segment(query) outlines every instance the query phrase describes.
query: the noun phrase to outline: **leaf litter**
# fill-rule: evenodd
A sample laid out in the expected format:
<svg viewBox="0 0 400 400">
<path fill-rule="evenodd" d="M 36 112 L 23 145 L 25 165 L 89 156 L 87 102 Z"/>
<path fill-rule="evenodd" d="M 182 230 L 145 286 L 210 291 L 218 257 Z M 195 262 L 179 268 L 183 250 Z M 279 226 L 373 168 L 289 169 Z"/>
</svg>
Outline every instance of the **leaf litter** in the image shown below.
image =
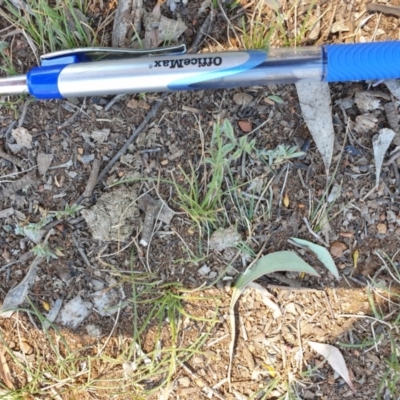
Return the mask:
<svg viewBox="0 0 400 400">
<path fill-rule="evenodd" d="M 346 382 L 354 392 L 356 391 L 350 378 L 349 372 L 342 354 L 339 349 L 331 345 L 327 344 L 314 342 L 309 340 L 308 343 L 311 347 L 314 350 L 325 358 L 331 366 Z"/>
<path fill-rule="evenodd" d="M 325 83 L 296 82 L 297 94 L 299 98 L 302 115 L 321 155 L 325 166 L 326 174 L 328 177 L 332 158 L 335 134 L 333 130 L 331 101 L 329 85 Z"/>
<path fill-rule="evenodd" d="M 376 174 L 376 181 L 375 186 L 378 187 L 379 185 L 382 166 L 385 155 L 392 141 L 395 136 L 395 132 L 388 128 L 384 128 L 379 130 L 379 134 L 374 136 L 373 141 L 373 146 L 375 162 Z"/>
<path fill-rule="evenodd" d="M 263 101 L 266 95 L 264 90 L 258 89 L 240 90 L 253 96 L 254 101 L 248 109 L 239 109 L 240 117 L 236 118 L 236 107 L 231 97 L 236 91 L 224 91 L 223 96 L 225 103 L 215 109 L 212 105 L 218 105 L 221 99 L 218 91 L 211 94 L 207 91 L 200 93 L 182 93 L 168 97 L 168 104 L 164 110 L 161 118 L 156 118 L 151 127 L 157 129 L 157 134 L 143 144 L 131 147 L 127 154 L 131 159 L 130 167 L 141 171 L 144 177 L 163 176 L 164 169 L 160 166 L 158 157 L 151 154 L 143 158 L 143 166 L 136 154 L 142 150 L 151 151 L 156 147 L 162 148 L 159 159 L 171 161 L 166 168 L 176 168 L 179 163 L 185 168 L 188 159 L 197 160 L 202 156 L 198 150 L 203 147 L 206 153 L 210 150 L 207 128 L 211 121 L 207 119 L 210 113 L 224 113 L 236 128 L 238 121 L 249 121 L 257 131 L 257 144 L 266 149 L 273 149 L 284 141 L 292 144 L 292 133 L 304 136 L 308 134 L 297 117 L 295 95 L 290 88 L 272 85 L 268 90 L 271 94 L 269 100 L 280 98 L 284 101 Z M 29 185 L 25 184 L 22 190 L 16 184 L 12 192 L 13 199 L 18 199 L 12 205 L 15 212 L 4 219 L 4 227 L 10 226 L 17 217 L 23 220 L 21 215 L 30 216 L 37 203 L 55 209 L 50 205 L 52 201 L 62 208 L 64 200 L 72 203 L 81 194 L 82 184 L 86 180 L 89 166 L 81 164 L 95 157 L 103 161 L 118 151 L 118 145 L 122 146 L 121 139 L 126 137 L 127 124 L 139 125 L 144 116 L 142 107 L 128 108 L 124 100 L 117 102 L 114 109 L 107 114 L 103 111 L 105 99 L 93 99 L 94 106 L 90 100 L 87 104 L 87 111 L 93 118 L 90 124 L 81 121 L 74 127 L 68 128 L 61 134 L 55 133 L 51 138 L 51 144 L 46 139 L 46 135 L 35 135 L 35 146 L 30 154 L 33 158 L 25 161 L 32 166 L 38 150 L 54 154 L 57 159 L 67 154 L 72 161 L 68 172 L 51 169 L 47 171 L 45 184 L 32 175 Z M 240 317 L 240 330 L 246 339 L 247 355 L 252 354 L 257 370 L 264 369 L 258 376 L 265 382 L 279 375 L 293 363 L 297 362 L 300 348 L 297 342 L 296 329 L 298 325 L 302 340 L 312 334 L 312 340 L 318 341 L 329 333 L 333 336 L 329 338 L 335 341 L 340 333 L 337 329 L 342 326 L 344 332 L 351 328 L 357 342 L 358 336 L 363 330 L 351 324 L 341 326 L 340 321 L 332 319 L 319 291 L 304 294 L 285 289 L 270 291 L 275 294 L 276 304 L 283 310 L 291 310 L 284 315 L 286 319 L 279 326 L 272 317 L 272 313 L 260 300 L 260 296 L 251 290 L 246 299 L 242 298 L 241 305 L 248 309 Z M 362 155 L 346 154 L 337 172 L 337 180 L 342 188 L 341 196 L 333 200 L 332 208 L 335 212 L 343 207 L 345 216 L 331 220 L 332 212 L 326 212 L 326 220 L 330 222 L 332 229 L 330 235 L 335 241 L 342 232 L 353 234 L 347 237 L 343 236 L 343 241 L 350 250 L 342 255 L 340 268 L 350 286 L 355 284 L 347 273 L 355 246 L 360 246 L 360 256 L 364 261 L 372 248 L 382 246 L 383 241 L 377 238 L 371 229 L 378 221 L 388 227 L 385 239 L 393 240 L 396 227 L 396 218 L 389 218 L 391 212 L 397 215 L 396 202 L 389 204 L 384 203 L 389 199 L 388 191 L 394 190 L 390 174 L 392 172 L 391 167 L 383 165 L 382 170 L 381 186 L 378 194 L 373 193 L 366 203 L 361 205 L 357 201 L 363 194 L 364 186 L 369 188 L 370 182 L 369 178 L 375 172 L 371 158 L 371 138 L 385 118 L 379 110 L 372 110 L 364 115 L 369 118 L 370 125 L 365 131 L 367 135 L 359 135 L 355 129 L 351 144 L 356 148 L 362 150 Z M 81 290 L 84 300 L 98 288 L 89 286 L 93 283 L 92 274 L 101 280 L 107 273 L 103 265 L 98 264 L 96 258 L 99 246 L 109 246 L 117 255 L 111 258 L 113 268 L 117 267 L 124 271 L 130 269 L 125 260 L 129 259 L 129 253 L 124 260 L 119 245 L 112 242 L 105 243 L 94 241 L 86 228 L 85 221 L 77 220 L 72 223 L 60 221 L 56 228 L 61 235 L 56 239 L 65 244 L 66 257 L 41 266 L 30 294 L 40 293 L 33 299 L 39 305 L 46 300 L 51 306 L 61 293 L 67 302 Z M 268 253 L 285 248 L 287 236 L 298 236 L 289 230 L 297 228 L 301 237 L 308 237 L 299 217 L 303 213 L 310 212 L 308 199 L 312 202 L 314 198 L 319 196 L 321 178 L 319 160 L 312 147 L 302 160 L 293 160 L 288 180 L 287 194 L 290 201 L 287 208 L 280 210 L 280 216 L 275 215 L 276 205 L 274 197 L 270 200 L 266 197 L 262 187 L 258 194 L 259 208 L 266 212 L 265 216 L 256 215 L 249 226 L 244 230 L 242 225 L 238 223 L 238 232 L 243 240 L 249 239 L 245 244 L 251 244 L 253 250 L 258 250 L 256 243 L 268 242 Z M 198 277 L 195 272 L 202 264 L 177 262 L 188 255 L 175 250 L 179 247 L 197 249 L 197 236 L 187 217 L 183 215 L 173 202 L 175 210 L 179 212 L 177 217 L 170 221 L 171 225 L 160 231 L 160 225 L 155 226 L 157 230 L 154 236 L 155 245 L 150 248 L 146 255 L 141 250 L 133 249 L 138 252 L 134 264 L 135 272 L 142 269 L 141 263 L 148 262 L 158 270 L 160 279 L 166 282 L 173 280 L 182 279 L 187 283 L 191 279 L 196 283 Z M 206 374 L 202 380 L 212 386 L 211 382 L 220 385 L 213 391 L 224 392 L 223 365 L 227 365 L 226 359 L 217 359 L 224 356 L 229 344 L 223 339 L 227 328 L 222 322 L 223 329 L 212 332 L 211 341 L 220 340 L 219 345 L 209 346 L 214 351 L 215 373 L 208 373 L 208 368 L 203 367 L 197 360 L 191 362 L 197 372 L 197 378 L 191 377 L 189 384 L 185 383 L 186 387 L 174 382 L 171 396 L 195 397 L 199 375 Z M 240 364 L 244 353 L 238 348 L 236 371 L 234 385 L 235 395 L 247 398 L 251 398 L 258 382 L 250 382 L 251 374 L 246 375 L 249 363 Z M 335 314 L 338 310 L 358 313 L 360 310 L 369 311 L 361 307 L 367 299 L 361 299 L 357 307 L 351 308 L 357 300 L 357 295 L 364 289 L 355 285 L 355 290 L 346 292 L 348 296 L 347 300 L 339 288 L 330 299 Z M 99 130 L 110 129 L 109 138 L 102 143 L 95 143 L 94 138 L 89 138 L 93 154 L 76 160 L 71 154 L 75 144 L 86 150 L 88 142 L 82 142 L 78 131 L 92 132 L 94 127 Z M 235 174 L 240 175 L 242 167 L 249 179 L 265 172 L 253 154 L 249 154 L 232 167 Z M 126 176 L 127 171 L 121 163 L 111 171 L 101 185 L 94 190 L 91 200 L 96 202 L 103 192 L 112 191 L 107 185 L 112 184 L 119 178 Z M 13 236 L 9 235 L 3 255 L 4 260 L 14 261 L 19 253 L 30 249 L 31 243 L 17 239 L 13 241 Z M 377 382 L 377 363 L 368 364 L 369 357 L 374 355 L 372 350 L 365 354 L 366 365 L 359 362 L 360 371 L 357 378 L 366 380 L 365 391 L 372 382 Z M 87 254 L 91 267 L 85 267 L 82 263 L 81 256 L 69 241 L 69 228 L 82 233 L 80 246 Z M 52 126 L 52 118 L 48 119 L 46 113 L 58 115 L 61 120 L 66 117 L 62 110 L 65 101 L 60 101 L 61 112 L 44 104 L 34 104 L 35 115 L 41 115 L 40 112 L 45 112 L 43 120 L 47 119 L 50 127 Z M 334 391 L 337 398 L 343 398 L 343 386 L 329 386 L 329 378 L 324 381 L 319 376 L 318 383 L 322 393 L 330 393 Z M 332 96 L 346 96 L 352 99 L 359 86 L 352 84 L 339 89 L 335 85 L 331 85 Z M 110 317 L 96 320 L 99 316 L 95 311 L 86 318 L 97 327 L 100 322 L 103 332 L 110 332 Z M 338 14 L 346 17 L 337 22 L 347 29 L 353 25 L 346 18 L 352 14 L 344 11 L 343 4 L 331 4 L 327 2 L 325 7 L 337 6 Z M 198 127 L 188 123 L 193 113 L 202 118 L 203 144 L 198 140 Z M 49 128 L 41 125 L 28 111 L 26 125 L 33 135 L 34 131 L 29 124 L 38 128 L 47 133 Z M 334 108 L 338 141 L 343 137 L 338 128 L 347 122 L 339 109 Z M 174 159 L 170 159 L 163 149 L 171 148 L 172 143 L 178 143 L 183 152 Z M 4 282 L 6 289 L 18 282 L 24 270 L 11 268 L 11 283 Z M 236 271 L 240 271 L 247 266 L 249 257 L 235 263 L 231 274 L 225 282 L 229 283 Z M 299 277 L 297 272 L 293 274 L 281 274 L 301 281 L 302 285 L 313 285 L 317 280 L 315 278 Z M 180 4 L 177 3 L 176 14 L 168 14 L 174 18 L 183 10 L 180 15 L 191 30 L 190 18 L 185 17 L 186 8 Z M 214 268 L 224 262 L 216 251 L 211 251 L 211 260 L 207 260 L 207 264 Z M 359 117 L 357 108 L 350 106 L 345 111 L 350 122 Z M 131 9 L 128 25 L 130 29 L 141 27 L 141 21 L 131 17 L 136 12 Z M 327 19 L 321 21 L 321 30 L 331 27 L 330 18 L 333 10 L 326 9 Z M 361 219 L 355 210 L 350 210 L 344 206 L 349 199 L 362 211 Z M 126 331 L 125 319 L 119 320 L 118 328 L 123 336 L 128 330 L 131 335 L 131 324 Z M 302 188 L 297 180 L 296 161 L 301 161 L 300 174 L 305 182 Z M 270 397 L 278 398 L 284 396 L 282 385 L 278 386 Z M 327 287 L 337 284 L 323 276 L 317 282 Z M 136 235 L 140 228 L 133 228 L 127 236 L 127 241 L 136 240 Z M 307 393 L 302 391 L 304 398 L 317 397 L 311 386 Z M 355 33 L 361 35 L 361 40 L 371 39 L 361 27 Z M 231 208 L 227 216 L 230 225 L 237 222 Z M 78 326 L 76 340 L 80 343 L 80 335 L 86 335 L 85 329 Z M 268 213 L 268 201 L 271 201 L 272 214 L 267 222 L 263 221 Z M 285 2 L 279 2 L 279 13 L 287 13 Z M 149 107 L 154 97 L 144 95 L 144 101 Z M 307 322 L 299 318 L 303 312 L 310 313 Z M 163 199 L 169 199 L 172 193 L 166 190 L 162 194 Z M 295 32 L 290 18 L 286 22 L 290 31 Z M 94 206 L 89 200 L 85 200 L 84 206 L 90 209 Z M 306 8 L 300 6 L 298 10 L 300 19 Z M 3 134 L 10 119 L 5 115 Z M 52 295 L 45 299 L 40 298 L 43 294 L 50 291 Z M 206 315 L 208 310 L 199 310 L 199 317 Z M 245 193 L 248 198 L 255 198 L 255 193 Z M 320 4 L 322 18 L 324 17 L 324 5 Z M 48 190 L 54 180 L 60 187 L 53 185 L 52 190 Z M 213 43 L 208 41 L 207 45 L 213 52 Z M 16 172 L 11 167 L 4 171 L 10 173 Z M 185 335 L 187 337 L 190 326 L 185 326 Z M 368 221 L 360 227 L 356 221 Z M 154 256 L 158 249 L 162 256 L 158 258 Z M 202 172 L 201 168 L 195 171 L 201 178 Z M 231 394 L 225 393 L 221 398 L 230 398 Z M 12 206 L 7 198 L 4 207 Z M 143 218 L 145 211 L 141 210 L 139 220 Z M 174 233 L 182 235 L 183 243 Z M 154 350 L 150 347 L 146 347 L 149 354 Z M 190 32 L 185 32 L 185 39 L 189 38 Z M 69 278 L 60 280 L 59 276 L 69 276 Z M 371 32 L 375 31 L 375 26 L 370 25 Z M 209 2 L 203 12 L 208 12 Z M 373 257 L 367 264 L 374 264 Z M 227 290 L 224 282 L 221 290 Z M 340 28 L 337 39 L 341 40 Z M 351 361 L 358 362 L 356 355 Z M 353 217 L 346 218 L 352 211 Z M 130 45 L 130 37 L 125 43 Z M 165 11 L 162 5 L 159 12 Z M 347 173 L 353 174 L 350 180 Z M 315 35 L 317 30 L 313 31 L 311 37 Z M 69 267 L 71 260 L 75 265 Z M 73 180 L 68 173 L 74 174 Z M 217 290 L 211 294 L 217 296 Z M 130 315 L 128 309 L 124 315 Z M 359 262 L 361 268 L 365 263 Z M 167 386 L 166 394 L 170 393 Z M 55 397 L 56 393 L 48 394 Z M 132 101 L 129 96 L 126 101 Z M 271 190 L 277 190 L 273 185 Z M 171 252 L 174 257 L 168 257 Z M 169 263 L 170 268 L 164 268 Z M 224 316 L 220 314 L 221 322 Z M 256 347 L 262 342 L 262 347 Z M 197 22 L 201 22 L 201 15 Z M 219 28 L 221 20 L 217 22 Z M 216 33 L 212 31 L 210 36 Z M 46 270 L 50 272 L 46 276 Z M 362 328 L 368 329 L 368 325 Z M 97 342 L 93 341 L 93 347 Z M 250 361 L 250 357 L 244 358 Z M 132 359 L 128 363 L 132 365 Z M 314 384 L 317 378 L 313 378 Z M 240 131 L 235 132 L 240 135 Z M 174 246 L 174 242 L 179 244 Z M 385 103 L 384 99 L 380 102 Z"/>
</svg>

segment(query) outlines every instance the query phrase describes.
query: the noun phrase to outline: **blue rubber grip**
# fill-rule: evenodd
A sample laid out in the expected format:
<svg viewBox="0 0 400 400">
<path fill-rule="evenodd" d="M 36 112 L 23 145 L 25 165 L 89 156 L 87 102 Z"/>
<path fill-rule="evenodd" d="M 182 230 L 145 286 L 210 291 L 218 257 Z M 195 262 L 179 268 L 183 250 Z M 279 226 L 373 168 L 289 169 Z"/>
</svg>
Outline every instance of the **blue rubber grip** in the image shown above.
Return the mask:
<svg viewBox="0 0 400 400">
<path fill-rule="evenodd" d="M 58 88 L 58 78 L 64 68 L 69 65 L 88 60 L 85 54 L 68 54 L 64 56 L 46 59 L 43 59 L 40 67 L 35 67 L 30 70 L 27 75 L 27 84 L 29 92 L 31 95 L 39 99 L 54 99 L 63 98 L 63 97 Z"/>
<path fill-rule="evenodd" d="M 58 89 L 58 78 L 65 65 L 53 65 L 55 66 L 35 67 L 30 70 L 27 75 L 27 84 L 29 92 L 31 95 L 39 99 L 51 99 L 64 98 L 61 94 Z"/>
<path fill-rule="evenodd" d="M 400 78 L 400 41 L 390 41 L 386 42 L 382 42 L 336 45 L 326 45 L 324 48 L 327 65 L 326 75 L 324 80 L 330 82 L 346 81 L 369 80 L 395 79 Z"/>
</svg>

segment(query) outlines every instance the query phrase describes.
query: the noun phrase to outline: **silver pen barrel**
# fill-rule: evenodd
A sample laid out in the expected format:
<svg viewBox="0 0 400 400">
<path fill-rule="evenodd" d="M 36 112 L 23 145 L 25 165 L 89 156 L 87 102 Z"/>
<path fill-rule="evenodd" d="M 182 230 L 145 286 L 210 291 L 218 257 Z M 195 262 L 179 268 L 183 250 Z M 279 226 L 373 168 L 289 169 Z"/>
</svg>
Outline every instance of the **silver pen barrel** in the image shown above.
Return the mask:
<svg viewBox="0 0 400 400">
<path fill-rule="evenodd" d="M 19 75 L 15 76 L 11 76 L 9 77 L 0 78 L 0 94 L 19 95 L 19 94 L 28 93 L 28 89 L 27 85 L 26 76 L 24 75 Z"/>
<path fill-rule="evenodd" d="M 115 94 L 167 91 L 212 89 L 266 85 L 272 83 L 293 83 L 299 80 L 312 80 L 322 81 L 324 72 L 324 63 L 321 48 L 308 48 L 304 49 L 279 49 L 271 51 L 244 51 L 196 54 L 190 54 L 171 56 L 141 58 L 116 61 L 102 61 L 69 65 L 63 69 L 58 78 L 58 89 L 63 97 L 96 96 Z"/>
<path fill-rule="evenodd" d="M 150 55 L 146 57 L 107 59 L 96 61 L 79 60 L 79 62 L 68 63 L 69 57 L 42 59 L 42 66 L 31 69 L 26 76 L 18 76 L 0 79 L 0 93 L 14 94 L 29 93 L 36 98 L 43 99 L 109 95 L 148 92 L 181 91 L 256 86 L 263 86 L 273 83 L 294 83 L 298 81 L 320 81 L 324 79 L 325 71 L 325 61 L 321 47 L 312 48 L 257 50 L 196 54 Z"/>
</svg>

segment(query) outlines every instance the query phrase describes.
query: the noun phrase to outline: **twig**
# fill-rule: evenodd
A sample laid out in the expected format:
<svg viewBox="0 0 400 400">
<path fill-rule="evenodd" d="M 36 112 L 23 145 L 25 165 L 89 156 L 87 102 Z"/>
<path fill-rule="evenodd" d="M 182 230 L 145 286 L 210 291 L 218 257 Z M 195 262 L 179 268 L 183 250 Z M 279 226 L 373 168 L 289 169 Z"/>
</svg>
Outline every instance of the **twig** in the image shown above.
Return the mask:
<svg viewBox="0 0 400 400">
<path fill-rule="evenodd" d="M 286 172 L 284 180 L 281 191 L 280 195 L 279 204 L 279 210 L 281 207 L 282 202 L 282 198 L 283 198 L 286 185 L 289 172 L 290 168 L 288 163 L 286 167 Z"/>
<path fill-rule="evenodd" d="M 119 320 L 121 310 L 122 306 L 122 302 L 120 301 L 118 305 L 118 309 L 116 318 L 113 325 L 112 329 L 104 344 L 100 350 L 98 351 L 97 356 L 98 357 L 100 356 L 107 345 L 113 334 Z"/>
<path fill-rule="evenodd" d="M 397 151 L 391 155 L 389 159 L 385 162 L 384 161 L 383 166 L 387 166 L 394 162 L 395 161 L 400 157 L 400 150 L 398 151 Z"/>
<path fill-rule="evenodd" d="M 139 153 L 142 154 L 156 153 L 161 151 L 163 149 L 160 147 L 155 147 L 157 148 L 145 149 L 140 151 Z"/>
<path fill-rule="evenodd" d="M 134 141 L 144 129 L 149 122 L 155 115 L 159 109 L 164 100 L 168 96 L 168 92 L 166 92 L 161 95 L 160 99 L 156 100 L 149 112 L 139 126 L 132 134 L 121 149 L 117 153 L 109 162 L 101 172 L 98 177 L 97 182 L 98 183 L 103 179 L 113 166 L 119 159 L 127 150 L 128 148 Z"/>
<path fill-rule="evenodd" d="M 95 186 L 97 182 L 98 175 L 100 170 L 101 162 L 98 158 L 94 159 L 91 171 L 85 190 L 83 194 L 84 197 L 89 197 L 91 196 Z"/>
<path fill-rule="evenodd" d="M 332 321 L 335 320 L 335 316 L 333 312 L 329 298 L 327 295 L 326 291 L 323 291 L 324 296 L 330 312 L 332 319 Z"/>
<path fill-rule="evenodd" d="M 194 41 L 193 44 L 189 50 L 189 53 L 197 53 L 197 52 L 205 37 L 206 36 L 207 36 L 211 26 L 213 20 L 216 13 L 216 9 L 211 9 L 210 13 L 209 14 L 198 32 Z"/>
<path fill-rule="evenodd" d="M 229 44 L 232 46 L 233 45 L 230 42 L 229 28 L 230 29 L 232 30 L 236 37 L 237 42 L 240 43 L 239 37 L 238 36 L 230 20 L 226 14 L 226 13 L 221 3 L 221 1 L 217 0 L 220 10 L 227 22 L 227 35 Z"/>
<path fill-rule="evenodd" d="M 101 182 L 121 156 L 126 152 L 129 147 L 145 128 L 149 122 L 155 115 L 159 109 L 164 100 L 168 96 L 169 92 L 165 92 L 157 99 L 148 113 L 141 123 L 132 134 L 122 147 L 116 154 L 108 163 L 101 172 L 97 178 L 96 185 Z M 83 199 L 85 195 L 81 195 L 75 202 L 75 204 L 79 204 Z"/>
<path fill-rule="evenodd" d="M 104 108 L 104 111 L 108 111 L 115 103 L 125 96 L 125 94 L 118 94 L 109 101 Z"/>
<path fill-rule="evenodd" d="M 142 235 L 140 242 L 141 246 L 147 247 L 150 242 L 154 225 L 157 205 L 153 204 L 148 204 L 146 210 L 145 219 L 144 219 Z"/>
<path fill-rule="evenodd" d="M 383 324 L 387 326 L 391 329 L 393 329 L 394 328 L 397 332 L 396 326 L 382 320 L 383 319 L 378 319 L 374 317 L 366 315 L 352 314 L 338 314 L 337 317 L 340 318 L 360 318 L 371 319 L 374 321 L 376 321 Z"/>
<path fill-rule="evenodd" d="M 7 137 L 11 132 L 15 125 L 16 125 L 17 121 L 13 121 L 7 129 L 5 133 L 4 132 L 4 137 Z"/>
<path fill-rule="evenodd" d="M 6 153 L 0 149 L 0 158 L 2 158 L 21 168 L 23 168 L 23 166 L 21 160 L 17 157 Z"/>
<path fill-rule="evenodd" d="M 326 247 L 329 247 L 329 244 L 324 241 L 318 234 L 313 231 L 306 217 L 304 217 L 303 220 L 304 221 L 309 232 L 321 243 Z"/>
<path fill-rule="evenodd" d="M 17 260 L 9 263 L 1 267 L 0 268 L 0 272 L 12 266 L 13 265 L 26 262 L 27 261 L 33 256 L 33 253 L 30 251 L 21 256 L 20 259 Z"/>
<path fill-rule="evenodd" d="M 389 6 L 377 4 L 370 4 L 365 8 L 370 12 L 377 12 L 385 14 L 393 15 L 399 17 L 400 17 L 400 7 L 396 6 Z"/>
<path fill-rule="evenodd" d="M 22 112 L 17 126 L 21 128 L 25 120 L 28 105 L 30 102 L 31 101 L 26 101 L 24 104 Z"/>
<path fill-rule="evenodd" d="M 225 399 L 217 392 L 209 386 L 207 384 L 203 378 L 202 378 L 196 374 L 186 362 L 183 362 L 182 366 L 185 371 L 192 377 L 201 388 L 203 392 L 204 392 L 210 397 L 214 396 L 221 400 Z"/>
<path fill-rule="evenodd" d="M 78 251 L 85 263 L 88 267 L 91 267 L 91 265 L 86 255 L 83 250 L 80 246 L 74 234 L 72 234 L 72 238 L 75 245 Z"/>
<path fill-rule="evenodd" d="M 396 189 L 399 193 L 400 191 L 400 174 L 396 162 L 392 162 L 392 166 L 394 171 L 396 183 Z"/>
<path fill-rule="evenodd" d="M 60 125 L 57 128 L 57 130 L 60 130 L 72 123 L 77 117 L 81 112 L 81 109 L 78 109 L 73 115 L 66 120 Z"/>
</svg>

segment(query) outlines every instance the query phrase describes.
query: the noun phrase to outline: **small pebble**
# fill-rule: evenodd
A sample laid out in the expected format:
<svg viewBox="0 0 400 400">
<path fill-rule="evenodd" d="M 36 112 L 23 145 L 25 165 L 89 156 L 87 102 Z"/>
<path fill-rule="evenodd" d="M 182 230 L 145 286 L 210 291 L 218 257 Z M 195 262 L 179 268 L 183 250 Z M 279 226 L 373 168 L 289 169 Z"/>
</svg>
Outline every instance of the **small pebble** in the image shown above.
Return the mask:
<svg viewBox="0 0 400 400">
<path fill-rule="evenodd" d="M 90 324 L 86 326 L 86 330 L 89 336 L 95 337 L 99 337 L 102 335 L 102 331 L 101 330 L 98 326 L 91 324 Z"/>
<path fill-rule="evenodd" d="M 211 270 L 207 265 L 203 265 L 197 272 L 198 272 L 198 274 L 203 276 L 208 274 Z"/>
<path fill-rule="evenodd" d="M 25 341 L 23 339 L 20 343 L 20 348 L 23 353 L 28 355 L 33 353 L 33 347 Z"/>
<path fill-rule="evenodd" d="M 378 223 L 380 224 L 377 224 L 377 230 L 379 234 L 386 234 L 387 230 L 387 228 L 386 224 L 382 223 Z"/>
<path fill-rule="evenodd" d="M 188 377 L 185 377 L 178 379 L 178 382 L 179 386 L 188 387 L 190 386 L 190 379 Z"/>
<path fill-rule="evenodd" d="M 253 96 L 247 93 L 236 93 L 233 97 L 233 101 L 238 105 L 243 105 L 245 106 L 249 104 L 253 100 Z"/>
</svg>

